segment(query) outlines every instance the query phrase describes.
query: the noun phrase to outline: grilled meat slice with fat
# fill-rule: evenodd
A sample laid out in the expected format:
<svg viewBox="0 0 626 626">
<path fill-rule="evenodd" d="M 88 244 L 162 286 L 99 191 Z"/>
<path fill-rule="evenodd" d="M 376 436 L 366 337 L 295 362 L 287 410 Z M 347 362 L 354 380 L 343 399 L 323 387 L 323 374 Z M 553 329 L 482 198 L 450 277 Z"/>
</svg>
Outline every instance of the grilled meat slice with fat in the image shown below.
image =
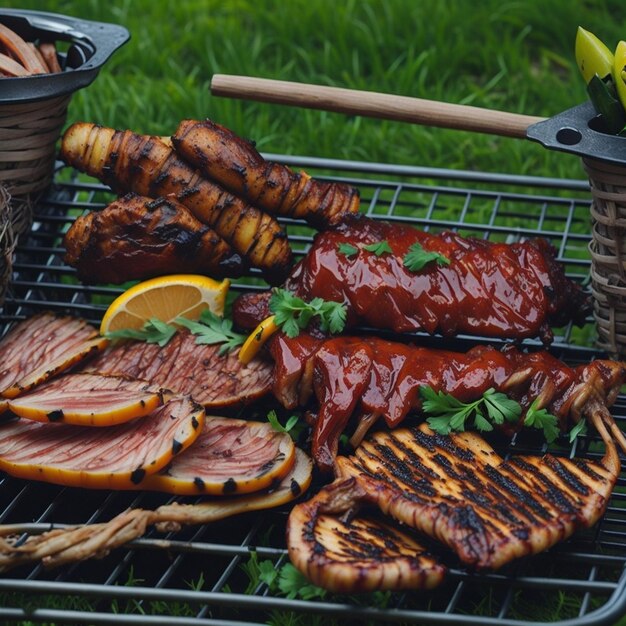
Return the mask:
<svg viewBox="0 0 626 626">
<path fill-rule="evenodd" d="M 288 408 L 305 406 L 313 395 L 318 405 L 311 448 L 314 460 L 320 469 L 330 472 L 340 437 L 352 419 L 358 422 L 352 441 L 356 446 L 366 431 L 381 417 L 389 427 L 397 427 L 410 413 L 421 409 L 420 386 L 428 386 L 435 391 L 450 394 L 463 403 L 478 400 L 490 388 L 506 394 L 521 404 L 522 412 L 517 424 L 506 423 L 503 427 L 513 430 L 522 427 L 526 412 L 534 402 L 535 409 L 545 408 L 558 418 L 560 430 L 567 431 L 582 418 L 603 421 L 622 448 L 626 451 L 626 440 L 608 412 L 626 378 L 626 366 L 620 362 L 599 359 L 577 367 L 570 367 L 543 350 L 527 353 L 509 345 L 499 350 L 488 346 L 477 346 L 465 353 L 414 346 L 372 337 L 339 337 L 319 340 L 303 333 L 292 339 L 280 333 L 271 339 L 270 352 L 274 359 L 273 394 Z"/>
<path fill-rule="evenodd" d="M 65 316 L 57 316 L 51 313 L 41 313 L 16 324 L 0 342 L 0 395 L 6 398 L 13 398 L 72 366 L 108 345 L 108 340 L 98 336 L 98 330 L 81 319 Z"/>
<path fill-rule="evenodd" d="M 546 344 L 552 340 L 551 326 L 559 326 L 569 322 L 584 323 L 592 308 L 590 297 L 574 282 L 566 277 L 562 267 L 557 261 L 555 250 L 544 238 L 508 244 L 461 236 L 452 232 L 431 234 L 406 225 L 376 220 L 360 215 L 348 215 L 337 226 L 316 235 L 311 248 L 290 274 L 284 284 L 284 288 L 307 301 L 317 297 L 347 305 L 347 328 L 360 326 L 404 332 L 424 331 L 449 336 L 465 333 L 481 336 L 515 340 L 540 336 Z M 251 329 L 269 314 L 269 294 L 244 294 L 235 302 L 233 313 L 236 325 Z M 416 248 L 434 256 L 421 268 L 411 265 L 409 254 L 415 255 Z M 392 251 L 377 254 L 365 248 L 385 241 Z M 345 245 L 355 252 L 347 255 Z"/>
<path fill-rule="evenodd" d="M 341 517 L 337 512 L 343 513 L 357 496 L 365 497 L 354 477 L 337 481 L 323 489 L 311 499 L 294 507 L 290 513 L 287 524 L 287 542 L 290 561 L 314 584 L 335 593 L 347 593 L 368 592 L 379 590 L 401 590 L 432 589 L 443 581 L 447 570 L 413 537 L 383 520 L 380 515 L 362 515 Z"/>
<path fill-rule="evenodd" d="M 592 527 L 604 512 L 620 470 L 620 463 L 615 446 L 601 426 L 608 451 L 600 461 L 560 458 L 547 454 L 543 456 L 514 456 L 504 461 L 478 434 L 467 432 L 444 436 L 435 434 L 424 424 L 418 427 L 378 433 L 368 437 L 350 457 L 337 457 L 335 467 L 338 478 L 354 477 L 366 500 L 377 505 L 382 512 L 449 546 L 464 563 L 474 567 L 496 569 L 515 558 L 540 552 L 567 538 L 577 529 Z"/>
<path fill-rule="evenodd" d="M 98 427 L 118 424 L 147 415 L 164 403 L 164 395 L 161 389 L 148 383 L 120 376 L 104 376 L 93 374 L 77 373 L 63 375 L 34 389 L 8 402 L 8 408 L 15 414 L 22 418 L 45 422 L 61 422 L 67 424 Z"/>
<path fill-rule="evenodd" d="M 117 284 L 132 280 L 141 280 L 170 273 L 201 273 L 217 277 L 232 277 L 241 275 L 245 268 L 242 258 L 229 247 L 212 229 L 198 221 L 185 206 L 173 199 L 160 198 L 153 199 L 131 193 L 111 203 L 101 211 L 93 211 L 76 219 L 64 237 L 65 262 L 77 269 L 78 276 L 84 283 L 110 283 Z"/>
<path fill-rule="evenodd" d="M 193 335 L 187 329 L 180 329 L 165 347 L 142 342 L 127 342 L 111 346 L 95 359 L 87 364 L 85 371 L 108 375 L 124 375 L 133 378 L 148 381 L 177 393 L 190 394 L 194 400 L 208 408 L 223 407 L 238 404 L 246 404 L 269 393 L 271 386 L 272 368 L 270 363 L 257 358 L 244 366 L 238 359 L 236 350 L 224 355 L 219 354 L 220 346 L 197 344 Z"/>
<path fill-rule="evenodd" d="M 43 423 L 21 419 L 0 424 L 0 469 L 15 477 L 38 480 L 69 486 L 111 489 L 132 489 L 142 481 L 146 475 L 159 471 L 177 454 L 193 443 L 200 433 L 204 422 L 204 409 L 187 397 L 175 396 L 147 416 L 118 425 L 99 428 L 88 428 L 69 424 Z"/>
<path fill-rule="evenodd" d="M 297 219 L 303 219 L 315 226 L 322 227 L 337 223 L 345 214 L 358 212 L 359 206 L 359 193 L 357 189 L 346 184 L 316 180 L 303 172 L 299 173 L 293 171 L 287 166 L 264 159 L 251 142 L 244 140 L 225 127 L 210 120 L 206 119 L 201 121 L 191 120 L 182 121 L 172 139 L 177 152 L 186 160 L 196 167 L 208 178 L 214 180 L 233 193 L 274 215 L 281 215 Z"/>
<path fill-rule="evenodd" d="M 202 432 L 194 444 L 183 453 L 176 456 L 168 466 L 160 472 L 147 477 L 141 484 L 140 488 L 184 495 L 229 495 L 244 494 L 263 490 L 279 483 L 292 467 L 295 461 L 295 446 L 289 434 L 278 432 L 267 422 L 257 422 L 238 419 L 207 416 Z"/>
</svg>

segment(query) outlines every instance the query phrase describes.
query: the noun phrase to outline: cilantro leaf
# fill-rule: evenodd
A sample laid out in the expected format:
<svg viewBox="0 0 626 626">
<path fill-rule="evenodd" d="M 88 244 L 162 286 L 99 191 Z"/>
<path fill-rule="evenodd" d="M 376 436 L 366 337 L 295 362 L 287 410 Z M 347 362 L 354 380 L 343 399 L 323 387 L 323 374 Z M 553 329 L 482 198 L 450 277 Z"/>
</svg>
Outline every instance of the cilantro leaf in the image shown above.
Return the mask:
<svg viewBox="0 0 626 626">
<path fill-rule="evenodd" d="M 316 598 L 325 598 L 327 591 L 310 583 L 304 575 L 290 563 L 287 563 L 280 568 L 278 580 L 278 586 L 281 592 L 289 599 L 300 598 L 304 600 L 310 600 Z"/>
<path fill-rule="evenodd" d="M 535 400 L 529 408 L 525 416 L 524 421 L 525 426 L 533 427 L 538 429 L 542 429 L 545 438 L 548 443 L 552 443 L 559 435 L 559 429 L 557 417 L 549 413 L 545 408 L 539 409 L 537 407 L 537 400 Z"/>
<path fill-rule="evenodd" d="M 410 272 L 417 272 L 424 268 L 428 263 L 435 262 L 440 265 L 450 265 L 450 260 L 442 254 L 435 252 L 428 252 L 422 247 L 420 243 L 417 242 L 410 246 L 409 250 L 402 260 L 404 265 Z"/>
<path fill-rule="evenodd" d="M 338 243 L 338 252 L 348 257 L 355 256 L 358 252 L 358 248 L 350 244 L 346 243 Z"/>
<path fill-rule="evenodd" d="M 299 332 L 307 327 L 313 318 L 317 317 L 322 331 L 335 334 L 341 332 L 345 326 L 347 311 L 346 306 L 338 302 L 326 301 L 318 297 L 314 298 L 308 303 L 283 288 L 275 288 L 270 299 L 269 306 L 270 310 L 274 315 L 274 322 L 290 338 L 298 336 Z"/>
<path fill-rule="evenodd" d="M 377 256 L 381 256 L 384 254 L 388 254 L 393 252 L 391 248 L 386 240 L 381 241 L 372 243 L 373 244 L 364 245 L 363 248 L 365 250 L 373 253 Z"/>
<path fill-rule="evenodd" d="M 152 318 L 145 322 L 141 329 L 122 329 L 105 333 L 105 337 L 112 340 L 125 339 L 132 339 L 138 341 L 144 341 L 147 343 L 154 343 L 163 348 L 170 341 L 177 331 L 176 327 L 160 320 L 156 318 Z"/>
<path fill-rule="evenodd" d="M 232 320 L 221 317 L 206 308 L 202 313 L 199 320 L 195 321 L 182 317 L 175 318 L 176 323 L 189 329 L 192 334 L 196 335 L 196 344 L 211 345 L 222 344 L 219 350 L 219 354 L 222 355 L 243 344 L 248 336 L 237 333 L 232 330 Z"/>
</svg>

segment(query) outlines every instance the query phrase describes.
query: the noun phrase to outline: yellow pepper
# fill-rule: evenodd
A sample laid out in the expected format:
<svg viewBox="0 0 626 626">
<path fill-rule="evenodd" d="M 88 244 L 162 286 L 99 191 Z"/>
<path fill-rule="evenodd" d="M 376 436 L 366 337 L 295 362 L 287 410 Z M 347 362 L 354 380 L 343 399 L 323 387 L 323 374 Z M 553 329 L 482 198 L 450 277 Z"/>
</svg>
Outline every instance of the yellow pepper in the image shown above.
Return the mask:
<svg viewBox="0 0 626 626">
<path fill-rule="evenodd" d="M 602 79 L 613 74 L 614 62 L 614 57 L 606 45 L 597 37 L 592 33 L 579 26 L 576 37 L 575 46 L 575 56 L 578 66 L 587 85 L 596 74 Z"/>
<path fill-rule="evenodd" d="M 614 60 L 613 78 L 618 96 L 622 105 L 626 110 L 626 41 L 620 41 L 616 48 Z"/>
</svg>

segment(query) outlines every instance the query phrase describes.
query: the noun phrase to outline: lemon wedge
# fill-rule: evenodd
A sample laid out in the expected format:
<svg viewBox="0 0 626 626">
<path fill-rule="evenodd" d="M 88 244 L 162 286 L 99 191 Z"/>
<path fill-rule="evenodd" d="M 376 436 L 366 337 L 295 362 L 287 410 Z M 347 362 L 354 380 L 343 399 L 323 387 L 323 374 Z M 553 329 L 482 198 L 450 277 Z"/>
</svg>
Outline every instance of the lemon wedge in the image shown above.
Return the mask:
<svg viewBox="0 0 626 626">
<path fill-rule="evenodd" d="M 275 323 L 275 316 L 273 315 L 264 320 L 255 328 L 242 345 L 238 355 L 239 361 L 245 365 L 249 363 L 258 353 L 261 348 L 272 335 L 277 332 L 279 328 Z"/>
<path fill-rule="evenodd" d="M 134 285 L 114 300 L 106 311 L 101 323 L 100 334 L 126 329 L 141 329 L 146 321 L 154 318 L 170 324 L 178 317 L 197 319 L 203 310 L 208 309 L 217 315 L 223 316 L 227 292 L 231 282 L 226 279 L 220 282 L 206 276 L 187 274 L 178 274 L 154 278 Z"/>
</svg>

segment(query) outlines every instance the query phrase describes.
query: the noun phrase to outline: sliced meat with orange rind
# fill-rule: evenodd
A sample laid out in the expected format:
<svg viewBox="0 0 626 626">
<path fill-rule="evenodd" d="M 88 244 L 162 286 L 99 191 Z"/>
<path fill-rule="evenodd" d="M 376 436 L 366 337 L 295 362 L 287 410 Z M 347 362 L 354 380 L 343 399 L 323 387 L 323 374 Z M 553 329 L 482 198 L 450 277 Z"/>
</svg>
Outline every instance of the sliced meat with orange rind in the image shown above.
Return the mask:
<svg viewBox="0 0 626 626">
<path fill-rule="evenodd" d="M 167 468 L 146 478 L 141 485 L 141 489 L 149 489 L 182 495 L 226 495 L 245 494 L 269 488 L 278 483 L 292 469 L 295 459 L 295 446 L 289 434 L 274 430 L 269 423 L 230 418 L 207 417 L 203 430 L 198 439 L 185 453 L 177 456 Z"/>
<path fill-rule="evenodd" d="M 61 422 L 68 424 L 99 427 L 120 424 L 149 414 L 164 402 L 163 389 L 145 382 L 118 376 L 102 376 L 94 374 L 78 373 L 64 375 L 42 385 L 29 392 L 9 401 L 8 406 L 11 411 L 20 417 L 41 422 Z"/>
<path fill-rule="evenodd" d="M 204 409 L 188 397 L 176 396 L 145 417 L 118 425 L 99 428 L 87 428 L 68 424 L 44 423 L 20 419 L 0 425 L 0 469 L 13 476 L 75 487 L 113 489 L 133 489 L 143 481 L 145 477 L 158 471 L 168 464 L 172 458 L 192 444 L 199 435 L 204 423 Z"/>
<path fill-rule="evenodd" d="M 0 342 L 0 395 L 6 398 L 13 398 L 72 366 L 108 345 L 108 340 L 98 336 L 98 330 L 84 320 L 67 316 L 57 316 L 51 313 L 42 313 L 31 317 L 15 325 Z"/>
</svg>

